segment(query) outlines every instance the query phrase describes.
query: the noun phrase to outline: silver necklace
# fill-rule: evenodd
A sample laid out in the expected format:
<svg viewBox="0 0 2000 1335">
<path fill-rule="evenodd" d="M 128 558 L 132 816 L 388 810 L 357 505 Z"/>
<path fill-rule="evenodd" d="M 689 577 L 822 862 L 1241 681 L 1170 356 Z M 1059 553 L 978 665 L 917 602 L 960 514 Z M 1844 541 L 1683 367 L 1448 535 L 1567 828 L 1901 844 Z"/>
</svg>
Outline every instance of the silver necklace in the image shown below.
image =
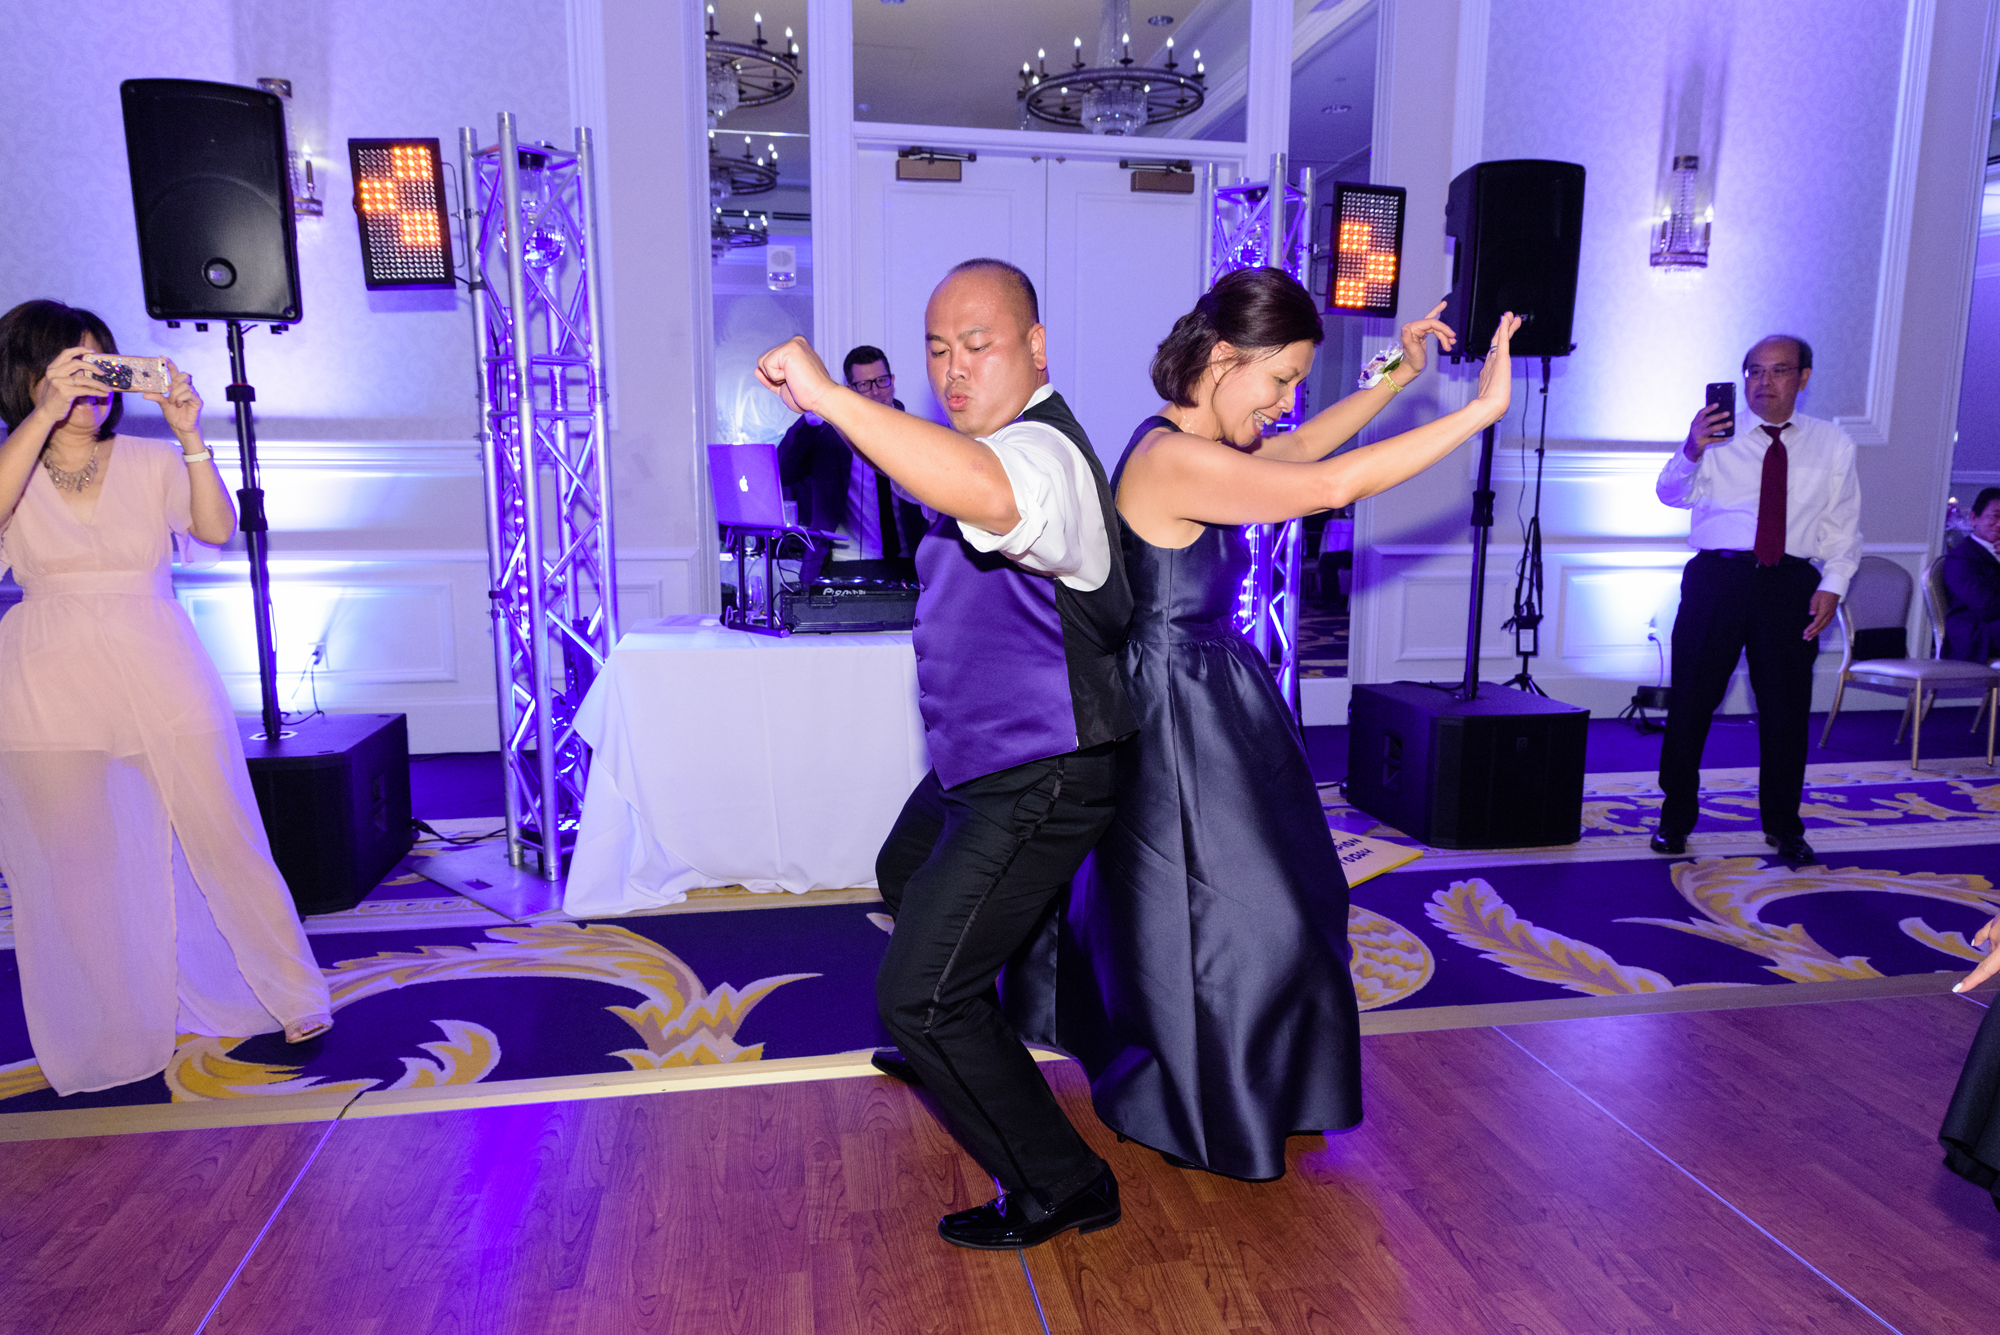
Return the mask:
<svg viewBox="0 0 2000 1335">
<path fill-rule="evenodd" d="M 97 473 L 99 442 L 94 442 L 90 459 L 82 469 L 71 472 L 60 469 L 56 464 L 52 455 L 44 453 L 43 462 L 52 483 L 58 489 L 80 493 L 90 485 Z"/>
</svg>

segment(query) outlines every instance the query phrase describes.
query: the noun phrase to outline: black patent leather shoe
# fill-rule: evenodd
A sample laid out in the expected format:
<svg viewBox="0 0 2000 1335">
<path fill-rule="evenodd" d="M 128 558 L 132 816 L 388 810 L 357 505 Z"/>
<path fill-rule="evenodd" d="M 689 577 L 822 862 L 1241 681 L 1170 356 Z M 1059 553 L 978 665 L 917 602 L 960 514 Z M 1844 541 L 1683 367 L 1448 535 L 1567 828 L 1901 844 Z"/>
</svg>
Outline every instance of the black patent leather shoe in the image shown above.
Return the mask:
<svg viewBox="0 0 2000 1335">
<path fill-rule="evenodd" d="M 894 1047 L 876 1049 L 871 1057 L 871 1064 L 879 1071 L 911 1086 L 921 1086 L 921 1080 L 912 1064 Z"/>
<path fill-rule="evenodd" d="M 1803 835 L 1780 837 L 1765 834 L 1765 842 L 1777 851 L 1778 859 L 1795 871 L 1804 866 L 1818 864 L 1819 858 Z"/>
<path fill-rule="evenodd" d="M 986 1205 L 944 1216 L 939 1225 L 939 1234 L 945 1241 L 961 1247 L 986 1250 L 1011 1250 L 1036 1246 L 1072 1228 L 1086 1234 L 1113 1226 L 1122 1219 L 1116 1180 L 1108 1164 L 1098 1178 L 1089 1186 L 1040 1220 L 1031 1222 L 1010 1196 L 1004 1194 Z"/>
<path fill-rule="evenodd" d="M 1660 830 L 1652 836 L 1649 842 L 1649 848 L 1655 853 L 1670 856 L 1680 856 L 1686 853 L 1686 835 L 1681 833 L 1669 833 Z"/>
</svg>

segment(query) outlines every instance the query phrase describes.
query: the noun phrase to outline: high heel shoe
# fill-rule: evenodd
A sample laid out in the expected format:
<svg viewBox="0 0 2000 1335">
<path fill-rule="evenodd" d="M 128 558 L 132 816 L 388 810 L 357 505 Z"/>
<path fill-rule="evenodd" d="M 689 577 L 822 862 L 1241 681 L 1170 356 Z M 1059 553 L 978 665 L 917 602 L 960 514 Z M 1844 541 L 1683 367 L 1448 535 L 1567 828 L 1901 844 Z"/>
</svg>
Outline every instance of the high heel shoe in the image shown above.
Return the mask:
<svg viewBox="0 0 2000 1335">
<path fill-rule="evenodd" d="M 292 1045 L 302 1044 L 325 1035 L 332 1028 L 332 1019 L 321 1016 L 307 1018 L 288 1023 L 284 1029 L 285 1042 Z"/>
</svg>

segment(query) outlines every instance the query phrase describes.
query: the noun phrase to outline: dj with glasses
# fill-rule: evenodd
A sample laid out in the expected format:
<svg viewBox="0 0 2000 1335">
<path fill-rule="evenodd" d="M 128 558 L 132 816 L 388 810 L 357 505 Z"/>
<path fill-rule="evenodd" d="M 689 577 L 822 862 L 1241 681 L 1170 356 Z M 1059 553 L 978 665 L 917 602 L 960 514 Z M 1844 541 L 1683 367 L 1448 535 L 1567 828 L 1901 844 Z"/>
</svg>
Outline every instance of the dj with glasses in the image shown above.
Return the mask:
<svg viewBox="0 0 2000 1335">
<path fill-rule="evenodd" d="M 914 551 L 929 524 L 918 505 L 894 493 L 890 480 L 853 449 L 832 424 L 806 413 L 787 431 L 778 448 L 779 468 L 786 499 L 797 505 L 797 522 L 804 527 L 835 532 L 846 541 L 829 555 L 816 552 L 801 571 L 802 578 L 854 576 L 915 582 Z M 861 345 L 848 352 L 842 366 L 847 387 L 878 404 L 903 409 L 894 396 L 894 379 L 885 354 L 875 346 Z"/>
<path fill-rule="evenodd" d="M 1659 772 L 1664 801 L 1651 849 L 1679 856 L 1697 819 L 1700 762 L 1707 733 L 1739 659 L 1746 656 L 1757 709 L 1760 753 L 1759 810 L 1766 842 L 1793 868 L 1816 862 L 1799 813 L 1807 757 L 1812 671 L 1820 634 L 1832 620 L 1861 558 L 1860 497 L 1854 440 L 1836 424 L 1794 411 L 1812 375 L 1813 350 L 1802 337 L 1773 334 L 1755 344 L 1743 360 L 1745 399 L 1754 419 L 1741 430 L 1724 407 L 1705 407 L 1660 472 L 1656 492 L 1663 503 L 1691 511 L 1689 544 L 1698 550 L 1683 574 L 1680 605 L 1672 633 L 1672 688 Z"/>
</svg>

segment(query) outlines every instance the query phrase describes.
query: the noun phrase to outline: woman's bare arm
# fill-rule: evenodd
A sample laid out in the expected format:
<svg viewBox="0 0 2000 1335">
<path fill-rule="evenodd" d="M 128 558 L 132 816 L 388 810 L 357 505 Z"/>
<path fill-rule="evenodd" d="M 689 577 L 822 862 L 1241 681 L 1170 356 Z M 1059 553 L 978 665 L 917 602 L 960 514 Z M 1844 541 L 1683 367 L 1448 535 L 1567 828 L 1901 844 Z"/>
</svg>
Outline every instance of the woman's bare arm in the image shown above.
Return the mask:
<svg viewBox="0 0 2000 1335">
<path fill-rule="evenodd" d="M 1430 467 L 1507 411 L 1510 389 L 1509 339 L 1518 321 L 1504 320 L 1481 374 L 1478 397 L 1465 407 L 1392 438 L 1316 462 L 1302 463 L 1249 455 L 1207 438 L 1164 431 L 1149 436 L 1127 465 L 1118 494 L 1119 507 L 1142 537 L 1168 536 L 1175 523 L 1228 525 L 1281 522 L 1376 495 Z"/>
<path fill-rule="evenodd" d="M 236 511 L 212 458 L 185 464 L 189 475 L 191 520 L 189 533 L 201 542 L 220 547 L 235 533 Z M 168 395 L 149 393 L 144 397 L 162 405 L 162 412 L 184 455 L 208 452 L 198 424 L 203 403 L 193 389 L 191 378 L 168 360 L 167 365 L 172 377 Z"/>
<path fill-rule="evenodd" d="M 1293 461 L 1311 461 L 1325 458 L 1344 445 L 1423 372 L 1427 364 L 1427 337 L 1436 336 L 1441 352 L 1448 352 L 1456 343 L 1455 333 L 1438 319 L 1446 303 L 1440 302 L 1425 318 L 1403 324 L 1398 338 L 1404 353 L 1402 362 L 1372 388 L 1356 389 L 1291 431 L 1267 437 L 1254 453 L 1263 458 Z"/>
</svg>

